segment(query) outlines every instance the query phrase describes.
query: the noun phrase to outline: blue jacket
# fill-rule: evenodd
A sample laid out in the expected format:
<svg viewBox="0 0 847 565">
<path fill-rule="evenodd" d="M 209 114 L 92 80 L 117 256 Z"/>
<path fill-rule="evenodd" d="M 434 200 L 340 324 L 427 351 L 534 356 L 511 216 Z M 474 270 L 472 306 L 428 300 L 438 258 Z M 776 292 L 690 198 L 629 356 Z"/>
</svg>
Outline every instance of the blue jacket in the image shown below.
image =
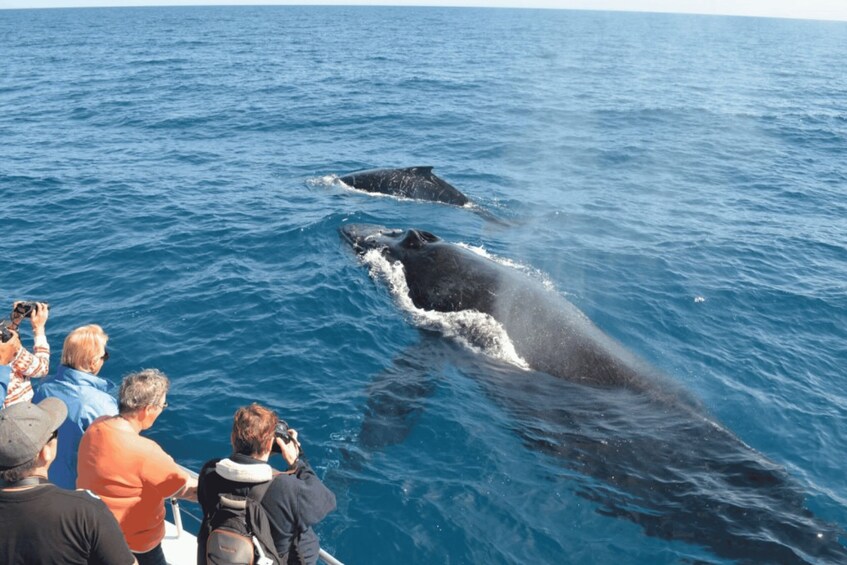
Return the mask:
<svg viewBox="0 0 847 565">
<path fill-rule="evenodd" d="M 49 480 L 61 488 L 76 489 L 77 467 L 77 455 L 80 442 L 84 432 L 96 418 L 105 415 L 118 415 L 117 401 L 110 393 L 115 387 L 105 379 L 83 371 L 60 365 L 55 376 L 44 379 L 36 391 L 33 402 L 39 402 L 47 397 L 56 397 L 64 401 L 68 408 L 68 417 L 58 431 L 58 442 L 57 457 L 49 469 Z"/>
<path fill-rule="evenodd" d="M 0 400 L 0 405 L 2 405 L 2 400 L 5 400 L 6 395 L 9 382 L 11 374 L 11 367 L 8 365 L 0 365 Z"/>
</svg>

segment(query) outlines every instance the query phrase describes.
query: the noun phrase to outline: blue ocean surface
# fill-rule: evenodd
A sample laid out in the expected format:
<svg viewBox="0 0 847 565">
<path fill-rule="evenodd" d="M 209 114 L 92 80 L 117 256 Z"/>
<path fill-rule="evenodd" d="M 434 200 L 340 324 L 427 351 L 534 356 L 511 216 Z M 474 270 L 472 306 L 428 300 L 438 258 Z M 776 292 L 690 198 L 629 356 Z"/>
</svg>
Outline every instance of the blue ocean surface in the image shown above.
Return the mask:
<svg viewBox="0 0 847 565">
<path fill-rule="evenodd" d="M 255 400 L 273 407 L 301 434 L 305 453 L 337 498 L 339 508 L 316 527 L 324 547 L 347 564 L 838 562 L 847 524 L 847 199 L 847 24 L 814 21 L 541 10 L 356 7 L 194 7 L 0 11 L 0 253 L 0 310 L 17 298 L 49 301 L 48 335 L 55 371 L 65 334 L 78 325 L 100 323 L 110 336 L 111 357 L 101 374 L 113 382 L 141 367 L 159 367 L 172 378 L 169 406 L 148 434 L 188 468 L 227 454 L 234 410 Z M 464 328 L 445 318 L 429 325 L 340 239 L 337 228 L 355 222 L 424 229 L 523 272 L 574 304 L 608 334 L 701 404 L 703 416 L 728 432 L 711 444 L 682 415 L 663 412 L 638 395 L 551 378 L 462 339 Z M 354 169 L 427 165 L 474 200 L 472 209 L 374 196 L 348 189 L 337 178 Z"/>
</svg>

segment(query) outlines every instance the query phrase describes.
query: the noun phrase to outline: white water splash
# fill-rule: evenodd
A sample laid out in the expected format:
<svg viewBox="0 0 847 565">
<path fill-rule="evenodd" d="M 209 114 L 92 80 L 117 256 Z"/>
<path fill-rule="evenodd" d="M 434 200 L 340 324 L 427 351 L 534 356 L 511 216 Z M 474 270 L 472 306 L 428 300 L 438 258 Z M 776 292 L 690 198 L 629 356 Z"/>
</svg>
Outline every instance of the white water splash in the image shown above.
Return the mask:
<svg viewBox="0 0 847 565">
<path fill-rule="evenodd" d="M 556 287 L 546 274 L 534 268 L 512 260 L 490 254 L 485 248 L 470 245 L 463 243 L 457 243 L 456 245 L 498 264 L 521 272 L 538 281 L 547 289 L 551 291 L 555 291 Z"/>
<path fill-rule="evenodd" d="M 413 322 L 419 327 L 438 331 L 471 349 L 528 371 L 529 366 L 525 360 L 518 355 L 511 340 L 502 325 L 490 315 L 473 310 L 466 310 L 455 312 L 441 312 L 421 309 L 416 307 L 411 299 L 403 265 L 399 262 L 390 263 L 377 248 L 366 251 L 362 259 L 368 267 L 372 278 L 384 281 L 400 307 L 411 315 Z"/>
<path fill-rule="evenodd" d="M 347 185 L 340 181 L 338 175 L 334 174 L 330 174 L 317 177 L 313 177 L 306 180 L 306 184 L 311 187 L 322 187 L 341 186 L 346 187 Z"/>
</svg>

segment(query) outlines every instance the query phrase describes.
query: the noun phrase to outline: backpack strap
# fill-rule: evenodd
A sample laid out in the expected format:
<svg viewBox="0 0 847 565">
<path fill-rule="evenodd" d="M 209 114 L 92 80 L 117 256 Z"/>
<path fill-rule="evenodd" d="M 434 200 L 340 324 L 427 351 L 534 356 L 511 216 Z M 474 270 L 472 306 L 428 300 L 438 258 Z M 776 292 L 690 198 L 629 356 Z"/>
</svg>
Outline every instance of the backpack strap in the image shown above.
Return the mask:
<svg viewBox="0 0 847 565">
<path fill-rule="evenodd" d="M 263 483 L 252 486 L 243 500 L 247 513 L 248 525 L 252 531 L 252 538 L 258 554 L 265 563 L 285 563 L 277 552 L 271 529 L 270 520 L 266 511 L 262 506 L 261 502 L 273 482 L 273 478 Z M 247 506 L 246 498 L 251 499 L 254 509 L 252 513 Z"/>
<path fill-rule="evenodd" d="M 247 494 L 247 498 L 248 497 L 258 504 L 261 504 L 261 502 L 268 490 L 274 478 L 263 483 L 256 484 L 251 488 Z"/>
<path fill-rule="evenodd" d="M 238 499 L 230 498 L 228 495 L 222 494 L 219 497 L 219 505 L 224 508 L 232 509 L 237 510 L 243 510 L 247 508 L 246 499 Z"/>
</svg>

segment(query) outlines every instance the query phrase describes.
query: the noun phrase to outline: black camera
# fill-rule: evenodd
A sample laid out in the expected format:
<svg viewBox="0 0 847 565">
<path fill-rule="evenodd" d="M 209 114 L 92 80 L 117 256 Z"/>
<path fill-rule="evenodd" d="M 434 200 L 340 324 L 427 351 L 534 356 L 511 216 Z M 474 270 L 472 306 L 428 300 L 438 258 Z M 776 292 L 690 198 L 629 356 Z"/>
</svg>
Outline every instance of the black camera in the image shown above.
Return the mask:
<svg viewBox="0 0 847 565">
<path fill-rule="evenodd" d="M 38 307 L 38 303 L 33 301 L 16 302 L 8 319 L 0 320 L 0 339 L 3 343 L 7 342 L 11 339 L 18 327 L 21 321 L 25 318 L 31 317 L 33 312 L 37 311 Z M 48 304 L 44 303 L 44 308 L 49 308 Z"/>
<path fill-rule="evenodd" d="M 280 419 L 275 429 L 275 437 L 281 438 L 286 444 L 290 443 L 293 439 L 289 433 L 289 427 L 286 421 Z M 275 440 L 272 444 L 272 452 L 281 453 L 281 449 Z"/>
<path fill-rule="evenodd" d="M 31 317 L 32 313 L 38 309 L 38 303 L 33 301 L 22 301 L 15 304 L 12 315 L 13 318 L 17 318 L 21 319 Z M 49 309 L 49 305 L 45 303 L 45 307 Z"/>
</svg>

